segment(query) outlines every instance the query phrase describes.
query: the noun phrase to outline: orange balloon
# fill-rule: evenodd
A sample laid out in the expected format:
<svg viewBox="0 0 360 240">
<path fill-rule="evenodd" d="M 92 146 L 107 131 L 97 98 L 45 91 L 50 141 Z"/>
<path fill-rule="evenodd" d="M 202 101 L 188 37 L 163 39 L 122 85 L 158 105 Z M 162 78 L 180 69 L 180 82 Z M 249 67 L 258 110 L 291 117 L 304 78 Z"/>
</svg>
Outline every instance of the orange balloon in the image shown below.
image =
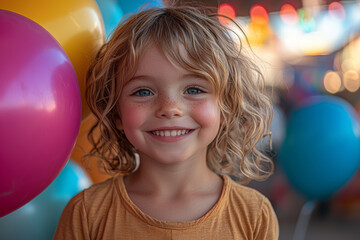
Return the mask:
<svg viewBox="0 0 360 240">
<path fill-rule="evenodd" d="M 92 146 L 88 140 L 87 135 L 90 129 L 97 119 L 91 113 L 88 117 L 81 122 L 79 133 L 76 144 L 71 155 L 71 159 L 75 160 L 77 162 L 84 167 L 86 171 L 94 183 L 96 183 L 107 179 L 111 176 L 103 172 L 101 165 L 99 170 L 99 163 L 96 159 L 90 158 L 92 159 L 82 159 L 85 154 L 90 152 Z"/>
<path fill-rule="evenodd" d="M 105 31 L 102 16 L 98 6 L 95 0 L 66 0 L 60 1 L 38 0 L 26 1 L 2 0 L 0 3 L 0 9 L 3 9 L 18 13 L 36 22 L 46 29 L 61 45 L 69 57 L 75 69 L 79 84 L 81 93 L 82 105 L 82 119 L 89 115 L 90 111 L 86 103 L 84 94 L 85 92 L 85 81 L 86 73 L 92 59 L 98 50 L 105 41 Z"/>
</svg>

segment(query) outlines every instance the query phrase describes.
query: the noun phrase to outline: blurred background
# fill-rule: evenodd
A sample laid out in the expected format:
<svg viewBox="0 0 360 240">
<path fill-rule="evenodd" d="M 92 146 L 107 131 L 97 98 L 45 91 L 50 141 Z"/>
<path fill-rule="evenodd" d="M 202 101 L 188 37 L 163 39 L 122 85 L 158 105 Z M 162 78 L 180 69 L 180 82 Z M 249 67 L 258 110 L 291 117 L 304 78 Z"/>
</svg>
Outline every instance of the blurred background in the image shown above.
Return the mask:
<svg viewBox="0 0 360 240">
<path fill-rule="evenodd" d="M 6 0 L 0 2 L 0 34 L 0 57 L 0 132 L 6 134 L 0 134 L 0 239 L 51 239 L 62 210 L 71 197 L 92 184 L 110 178 L 102 171 L 98 162 L 81 157 L 91 149 L 86 135 L 95 121 L 84 101 L 84 78 L 91 59 L 99 48 L 107 40 L 118 23 L 128 15 L 148 7 L 176 4 L 201 4 L 226 17 L 219 17 L 220 21 L 240 36 L 244 43 L 248 42 L 256 56 L 255 60 L 263 70 L 268 94 L 273 101 L 274 113 L 271 128 L 272 145 L 268 135 L 257 147 L 274 160 L 275 172 L 268 180 L 261 182 L 251 182 L 249 186 L 257 189 L 270 199 L 278 216 L 280 225 L 280 240 L 292 239 L 296 240 L 333 239 L 351 240 L 360 239 L 360 124 L 360 1 L 302 0 L 168 0 L 160 1 L 132 0 L 65 0 L 60 4 L 46 0 L 20 1 Z M 63 62 L 69 62 L 73 72 L 66 86 L 76 83 L 75 92 L 70 94 L 68 88 L 60 87 L 59 81 L 64 81 L 63 72 Z M 68 54 L 59 60 L 59 54 L 36 56 L 36 52 L 50 46 L 55 51 Z M 45 40 L 36 48 L 28 42 L 39 35 Z M 42 74 L 35 75 L 52 62 L 57 67 Z M 228 18 L 233 20 L 242 27 L 241 32 Z M 15 56 L 16 61 L 9 60 L 8 56 Z M 69 125 L 60 125 L 68 119 Z M 36 98 L 47 94 L 48 98 Z M 23 100 L 17 102 L 11 96 Z M 29 39 L 25 45 L 23 38 Z M 25 123 L 17 119 L 27 119 Z M 56 40 L 60 45 L 53 45 Z M 41 114 L 42 118 L 35 118 Z"/>
<path fill-rule="evenodd" d="M 280 239 L 360 239 L 360 194 L 359 157 L 359 128 L 358 124 L 360 105 L 359 80 L 360 60 L 360 1 L 302 0 L 293 0 L 223 1 L 210 0 L 202 2 L 217 9 L 217 12 L 235 20 L 243 29 L 255 54 L 263 61 L 260 65 L 264 68 L 266 84 L 274 103 L 274 116 L 272 126 L 273 149 L 270 151 L 266 143 L 262 147 L 275 162 L 275 174 L 265 182 L 253 182 L 249 184 L 268 196 L 274 206 L 280 222 Z M 224 18 L 224 23 L 233 26 Z"/>
<path fill-rule="evenodd" d="M 226 15 L 239 23 L 245 33 L 254 52 L 264 62 L 260 64 L 264 68 L 266 84 L 274 103 L 274 116 L 272 126 L 273 147 L 271 151 L 265 147 L 275 164 L 275 174 L 265 182 L 253 182 L 249 184 L 268 196 L 274 206 L 280 222 L 280 239 L 347 239 L 351 240 L 360 239 L 360 194 L 359 157 L 359 128 L 358 124 L 360 105 L 359 80 L 360 60 L 360 1 L 303 0 L 221 1 L 202 1 L 216 8 L 218 13 Z"/>
</svg>

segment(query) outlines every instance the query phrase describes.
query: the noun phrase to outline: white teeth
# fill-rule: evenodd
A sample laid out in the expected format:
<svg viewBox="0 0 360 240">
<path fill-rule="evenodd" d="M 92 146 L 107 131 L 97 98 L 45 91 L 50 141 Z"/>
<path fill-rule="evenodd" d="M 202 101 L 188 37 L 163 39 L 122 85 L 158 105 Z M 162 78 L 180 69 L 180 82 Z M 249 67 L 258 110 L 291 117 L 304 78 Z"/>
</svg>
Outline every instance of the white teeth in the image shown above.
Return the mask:
<svg viewBox="0 0 360 240">
<path fill-rule="evenodd" d="M 182 135 L 186 134 L 191 130 L 166 130 L 164 131 L 153 131 L 152 134 L 159 136 L 164 136 L 168 137 L 171 136 L 173 137 Z"/>
</svg>

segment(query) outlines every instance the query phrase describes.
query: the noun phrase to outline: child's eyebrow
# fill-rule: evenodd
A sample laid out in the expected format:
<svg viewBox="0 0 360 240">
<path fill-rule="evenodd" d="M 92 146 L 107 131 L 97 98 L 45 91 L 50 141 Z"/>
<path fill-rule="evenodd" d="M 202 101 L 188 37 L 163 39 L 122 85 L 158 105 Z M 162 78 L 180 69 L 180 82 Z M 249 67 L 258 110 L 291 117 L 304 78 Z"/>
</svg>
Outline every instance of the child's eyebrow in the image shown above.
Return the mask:
<svg viewBox="0 0 360 240">
<path fill-rule="evenodd" d="M 186 79 L 189 78 L 194 79 L 192 78 L 200 79 L 204 79 L 204 78 L 197 74 L 191 73 L 187 74 L 184 74 L 182 78 Z"/>
<path fill-rule="evenodd" d="M 198 82 L 209 83 L 210 83 L 208 79 L 203 76 L 202 76 L 198 74 L 187 74 L 183 76 L 183 80 L 194 80 Z"/>
<path fill-rule="evenodd" d="M 139 76 L 134 76 L 127 81 L 128 82 L 139 79 L 150 78 L 152 77 L 145 75 L 137 75 Z"/>
<path fill-rule="evenodd" d="M 198 74 L 192 73 L 188 73 L 190 74 L 184 74 L 181 79 L 184 80 L 194 80 L 204 82 L 208 82 L 208 78 L 207 80 L 205 77 Z"/>
<path fill-rule="evenodd" d="M 140 75 L 138 76 L 133 76 L 133 77 L 129 79 L 124 82 L 123 86 L 125 86 L 130 83 L 136 80 L 140 80 L 144 79 L 143 80 L 151 78 L 150 76 L 144 75 Z"/>
</svg>

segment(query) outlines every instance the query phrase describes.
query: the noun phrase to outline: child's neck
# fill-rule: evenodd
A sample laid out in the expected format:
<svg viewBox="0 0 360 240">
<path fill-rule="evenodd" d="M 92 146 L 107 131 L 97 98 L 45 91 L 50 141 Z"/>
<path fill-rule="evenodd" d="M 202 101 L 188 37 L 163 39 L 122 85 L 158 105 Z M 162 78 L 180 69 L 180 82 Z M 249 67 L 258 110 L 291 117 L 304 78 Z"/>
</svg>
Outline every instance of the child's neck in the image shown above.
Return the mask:
<svg viewBox="0 0 360 240">
<path fill-rule="evenodd" d="M 209 169 L 201 172 L 192 170 L 185 171 L 182 169 L 172 169 L 172 171 L 155 171 L 148 169 L 139 168 L 137 172 L 125 178 L 125 184 L 129 197 L 133 202 L 141 211 L 150 216 L 161 221 L 178 222 L 190 221 L 198 219 L 207 213 L 217 202 L 221 194 L 223 186 L 223 182 L 221 177 L 217 175 Z"/>
<path fill-rule="evenodd" d="M 220 177 L 205 166 L 192 166 L 189 168 L 182 166 L 168 166 L 165 168 L 151 167 L 146 165 L 139 168 L 137 172 L 126 178 L 125 183 L 128 191 L 141 192 L 146 192 L 149 194 L 159 195 L 165 197 L 170 197 L 198 191 L 207 191 L 207 189 L 212 188 L 214 183 L 219 182 Z"/>
</svg>

